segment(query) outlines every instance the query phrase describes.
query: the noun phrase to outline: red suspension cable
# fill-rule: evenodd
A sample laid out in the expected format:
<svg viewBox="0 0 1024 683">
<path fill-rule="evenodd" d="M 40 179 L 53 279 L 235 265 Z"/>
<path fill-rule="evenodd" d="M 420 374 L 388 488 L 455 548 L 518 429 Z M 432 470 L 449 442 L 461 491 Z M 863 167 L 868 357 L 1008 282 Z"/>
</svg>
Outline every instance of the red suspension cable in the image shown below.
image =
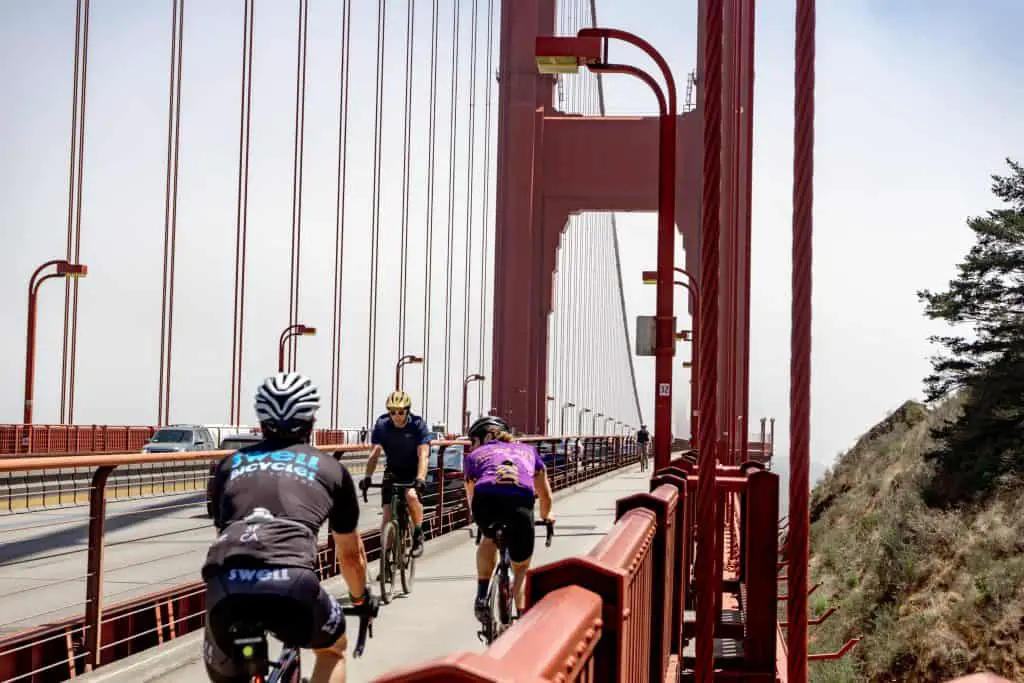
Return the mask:
<svg viewBox="0 0 1024 683">
<path fill-rule="evenodd" d="M 433 267 L 433 251 L 436 145 L 438 53 L 440 12 L 438 0 L 434 0 L 432 9 L 431 30 L 430 80 L 429 109 L 427 182 L 425 251 L 426 255 L 426 265 L 424 277 L 424 365 L 422 375 L 421 393 L 425 413 L 429 412 L 429 401 L 431 358 L 431 338 Z"/>
<path fill-rule="evenodd" d="M 254 0 L 246 0 L 243 16 L 239 144 L 239 174 L 236 213 L 236 230 L 233 317 L 232 365 L 230 408 L 230 423 L 236 425 L 240 423 L 241 389 L 244 354 L 244 327 L 248 200 L 252 91 L 252 67 L 254 24 Z"/>
<path fill-rule="evenodd" d="M 715 479 L 718 424 L 717 406 L 718 376 L 718 336 L 719 314 L 721 151 L 723 0 L 707 0 L 703 51 L 704 55 L 703 135 L 704 139 L 702 232 L 701 257 L 701 334 L 699 395 L 700 399 L 698 487 L 697 496 L 697 602 L 696 673 L 698 682 L 709 683 L 713 680 L 714 627 L 717 619 L 714 608 L 716 602 L 713 575 L 715 554 L 719 551 L 715 526 Z"/>
<path fill-rule="evenodd" d="M 343 323 L 342 305 L 344 265 L 345 209 L 347 185 L 347 152 L 349 108 L 350 53 L 351 19 L 351 0 L 344 0 L 342 11 L 342 45 L 339 92 L 339 120 L 337 168 L 335 264 L 333 304 L 332 350 L 331 427 L 337 429 L 339 424 L 341 385 L 341 366 L 343 335 L 342 321 Z"/>
<path fill-rule="evenodd" d="M 406 315 L 408 296 L 408 252 L 409 206 L 411 156 L 410 147 L 412 114 L 411 110 L 412 96 L 413 52 L 415 33 L 415 23 L 414 2 L 410 1 L 407 7 L 406 29 L 405 82 L 403 125 L 403 164 L 401 218 L 400 292 L 399 318 L 398 323 L 399 357 L 404 356 L 406 352 Z"/>
<path fill-rule="evenodd" d="M 299 6 L 296 71 L 296 90 L 293 165 L 291 261 L 289 304 L 289 325 L 298 325 L 299 319 L 302 207 L 304 156 L 305 94 L 306 85 L 308 32 L 308 0 L 298 0 Z M 295 335 L 288 337 L 288 369 L 292 370 L 296 368 L 298 347 Z"/>
<path fill-rule="evenodd" d="M 481 373 L 490 378 L 491 373 L 485 367 L 485 359 L 489 357 L 485 354 L 486 342 L 486 332 L 488 324 L 488 302 L 494 300 L 488 298 L 489 246 L 489 233 L 493 226 L 490 215 L 491 168 L 492 92 L 494 67 L 493 63 L 494 51 L 494 0 L 488 0 L 487 19 L 487 56 L 485 78 L 486 82 L 484 112 L 484 185 L 482 202 L 481 223 L 482 244 L 481 252 L 480 301 L 480 314 L 478 360 L 478 367 Z M 479 411 L 484 413 L 484 382 L 478 382 L 477 386 Z"/>
<path fill-rule="evenodd" d="M 794 175 L 793 202 L 792 303 L 790 445 L 789 513 L 790 517 L 788 587 L 788 678 L 791 683 L 807 683 L 807 576 L 809 536 L 809 455 L 812 283 L 812 265 L 814 140 L 815 28 L 816 11 L 815 0 L 796 0 Z"/>
<path fill-rule="evenodd" d="M 475 171 L 476 117 L 476 85 L 479 11 L 478 0 L 472 0 L 471 15 L 470 75 L 469 80 L 469 122 L 467 134 L 467 173 L 465 266 L 464 276 L 466 285 L 464 290 L 463 317 L 462 378 L 469 376 L 469 363 L 471 315 L 471 297 L 473 238 L 474 229 L 473 212 L 475 201 L 474 191 Z M 460 415 L 460 425 L 465 417 Z"/>
<path fill-rule="evenodd" d="M 446 255 L 445 325 L 444 364 L 444 398 L 442 411 L 444 423 L 449 424 L 449 411 L 451 399 L 451 343 L 453 271 L 451 259 L 454 243 L 456 148 L 458 125 L 459 53 L 460 0 L 455 0 L 452 27 L 452 82 L 450 108 L 452 122 L 449 143 L 449 182 L 448 205 L 448 225 Z"/>
<path fill-rule="evenodd" d="M 76 7 L 76 30 L 73 85 L 72 127 L 69 169 L 69 191 L 67 233 L 67 260 L 78 264 L 80 257 L 81 219 L 84 159 L 89 27 L 90 15 L 90 0 L 78 0 Z M 73 424 L 73 413 L 77 342 L 78 278 L 65 278 L 64 334 L 62 355 L 61 398 L 60 418 L 62 423 Z"/>
<path fill-rule="evenodd" d="M 180 135 L 180 105 L 181 89 L 184 0 L 174 0 L 172 8 L 172 19 L 168 121 L 167 161 L 165 199 L 165 228 L 163 261 L 160 356 L 159 367 L 157 425 L 170 423 L 171 354 L 173 335 L 173 313 L 178 182 Z"/>
<path fill-rule="evenodd" d="M 383 118 L 384 64 L 385 45 L 386 0 L 381 0 L 378 6 L 376 93 L 374 132 L 373 185 L 372 210 L 372 237 L 370 254 L 371 262 L 371 284 L 369 290 L 369 337 L 367 357 L 367 395 L 365 424 L 369 426 L 373 424 L 373 399 L 376 365 L 377 292 L 379 271 L 380 215 L 381 195 L 380 191 Z"/>
</svg>

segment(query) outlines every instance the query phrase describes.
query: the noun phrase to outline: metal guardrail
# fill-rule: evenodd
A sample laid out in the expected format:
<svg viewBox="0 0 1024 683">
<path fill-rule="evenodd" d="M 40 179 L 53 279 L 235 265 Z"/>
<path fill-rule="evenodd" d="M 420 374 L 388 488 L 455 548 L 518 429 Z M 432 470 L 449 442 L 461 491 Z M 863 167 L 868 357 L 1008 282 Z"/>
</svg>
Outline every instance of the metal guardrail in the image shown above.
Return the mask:
<svg viewBox="0 0 1024 683">
<path fill-rule="evenodd" d="M 224 452 L 194 452 L 171 454 L 98 454 L 73 457 L 74 466 L 89 468 L 92 473 L 89 486 L 88 542 L 85 549 L 86 581 L 83 613 L 0 636 L 0 683 L 55 683 L 201 628 L 204 616 L 205 589 L 200 581 L 184 581 L 175 587 L 107 605 L 103 590 L 105 541 L 108 502 L 107 489 L 118 466 L 185 464 L 206 464 Z M 631 440 L 621 437 L 567 437 L 532 437 L 524 440 L 535 444 L 548 462 L 552 488 L 558 490 L 636 462 L 636 450 Z M 460 481 L 448 487 L 439 471 L 433 479 L 439 484 L 424 497 L 426 540 L 468 525 L 469 513 Z M 43 472 L 68 465 L 67 458 L 46 456 L 0 459 L 0 472 Z M 337 568 L 332 541 L 329 536 L 319 549 L 318 572 L 322 578 L 337 574 Z M 364 530 L 363 539 L 371 561 L 379 554 L 379 529 Z M 363 444 L 320 448 L 337 455 L 367 450 Z M 440 463 L 444 463 L 443 450 L 462 441 L 433 441 L 441 450 Z M 4 526 L 2 532 L 29 532 L 35 527 L 32 521 L 23 528 Z M 197 557 L 189 575 L 197 576 L 203 558 Z M 167 507 L 199 506 L 194 503 L 169 503 Z M 137 513 L 130 511 L 119 516 L 127 517 Z M 200 528 L 209 533 L 205 523 Z"/>
<path fill-rule="evenodd" d="M 375 679 L 376 683 L 477 681 L 584 681 L 588 683 L 644 683 L 657 680 L 672 683 L 685 678 L 693 662 L 693 635 L 686 635 L 694 600 L 689 580 L 694 562 L 696 469 L 691 453 L 680 457 L 651 477 L 651 491 L 618 499 L 615 525 L 588 553 L 530 569 L 527 580 L 527 612 L 481 654 L 458 653 L 437 661 L 398 670 Z M 717 496 L 723 515 L 728 507 L 734 517 L 721 527 L 735 545 L 748 539 L 738 567 L 722 559 L 725 588 L 740 595 L 743 624 L 736 638 L 725 638 L 716 633 L 719 675 L 746 681 L 775 681 L 776 657 L 775 592 L 776 556 L 775 535 L 778 512 L 778 476 L 751 462 L 741 467 L 718 467 Z M 728 630 L 720 609 L 717 630 Z"/>
</svg>

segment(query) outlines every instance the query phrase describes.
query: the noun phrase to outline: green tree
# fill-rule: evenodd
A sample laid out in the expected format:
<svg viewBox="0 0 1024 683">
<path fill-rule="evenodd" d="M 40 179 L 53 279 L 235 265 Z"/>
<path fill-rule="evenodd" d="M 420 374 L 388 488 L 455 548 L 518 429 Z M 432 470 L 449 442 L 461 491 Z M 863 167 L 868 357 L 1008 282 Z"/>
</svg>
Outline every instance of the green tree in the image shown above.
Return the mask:
<svg viewBox="0 0 1024 683">
<path fill-rule="evenodd" d="M 958 419 L 932 432 L 940 445 L 926 457 L 937 463 L 937 474 L 929 492 L 930 502 L 948 504 L 977 498 L 1024 473 L 1024 166 L 1008 159 L 1010 174 L 993 176 L 992 192 L 1006 205 L 967 222 L 977 238 L 945 292 L 919 291 L 928 318 L 943 320 L 954 326 L 969 327 L 972 334 L 931 337 L 943 350 L 932 358 L 933 372 L 924 380 L 930 402 L 957 390 L 965 391 L 964 410 Z"/>
</svg>

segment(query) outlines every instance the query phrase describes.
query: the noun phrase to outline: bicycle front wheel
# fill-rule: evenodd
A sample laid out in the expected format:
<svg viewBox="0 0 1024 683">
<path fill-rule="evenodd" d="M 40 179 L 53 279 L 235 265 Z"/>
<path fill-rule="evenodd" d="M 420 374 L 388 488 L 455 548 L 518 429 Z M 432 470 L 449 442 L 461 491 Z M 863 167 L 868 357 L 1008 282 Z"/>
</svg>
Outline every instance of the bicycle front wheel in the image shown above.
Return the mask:
<svg viewBox="0 0 1024 683">
<path fill-rule="evenodd" d="M 381 539 L 380 568 L 378 577 L 382 602 L 386 604 L 391 602 L 394 590 L 394 572 L 397 564 L 398 544 L 398 530 L 395 521 L 389 521 L 383 528 Z"/>
<path fill-rule="evenodd" d="M 403 592 L 408 595 L 411 594 L 415 576 L 415 557 L 411 554 L 413 529 L 408 523 L 405 527 L 402 542 L 403 554 L 400 572 L 400 578 Z"/>
</svg>

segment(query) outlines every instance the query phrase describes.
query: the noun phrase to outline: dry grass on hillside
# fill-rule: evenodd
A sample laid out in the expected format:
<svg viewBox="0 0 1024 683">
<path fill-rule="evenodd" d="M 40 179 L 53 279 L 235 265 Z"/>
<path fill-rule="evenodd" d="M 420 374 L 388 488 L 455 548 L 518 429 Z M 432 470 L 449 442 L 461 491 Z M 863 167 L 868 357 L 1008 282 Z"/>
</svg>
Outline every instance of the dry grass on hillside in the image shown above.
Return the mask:
<svg viewBox="0 0 1024 683">
<path fill-rule="evenodd" d="M 849 452 L 843 455 L 812 494 L 811 581 L 824 583 L 810 599 L 813 617 L 836 605 L 840 610 L 820 626 L 810 626 L 812 652 L 832 651 L 853 635 L 863 639 L 846 660 L 811 664 L 812 678 L 816 683 L 858 681 L 942 681 L 973 671 L 990 670 L 1013 680 L 1024 680 L 1024 495 L 1004 495 L 979 507 L 945 512 L 929 508 L 922 503 L 920 491 L 933 472 L 922 456 L 932 444 L 928 429 L 955 416 L 960 405 L 953 399 L 931 411 L 919 404 L 909 401 L 864 436 Z"/>
</svg>

